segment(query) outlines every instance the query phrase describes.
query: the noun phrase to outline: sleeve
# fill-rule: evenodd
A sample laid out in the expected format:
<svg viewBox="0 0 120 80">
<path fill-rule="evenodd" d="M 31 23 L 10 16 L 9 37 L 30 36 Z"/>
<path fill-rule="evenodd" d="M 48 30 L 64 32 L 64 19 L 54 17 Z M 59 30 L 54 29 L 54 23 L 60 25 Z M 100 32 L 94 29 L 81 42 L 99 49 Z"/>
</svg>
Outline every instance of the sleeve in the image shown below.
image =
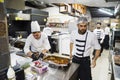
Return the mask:
<svg viewBox="0 0 120 80">
<path fill-rule="evenodd" d="M 92 42 L 93 48 L 99 50 L 101 49 L 100 44 L 98 42 L 97 38 L 95 34 L 93 34 L 93 36 L 92 40 L 93 38 Z"/>
<path fill-rule="evenodd" d="M 24 52 L 26 55 L 29 51 L 30 52 L 31 40 L 29 36 L 26 40 L 24 48 Z"/>
<path fill-rule="evenodd" d="M 44 34 L 44 48 L 48 50 L 51 48 L 50 43 L 49 43 L 47 35 Z"/>
<path fill-rule="evenodd" d="M 75 35 L 73 31 L 70 36 L 70 43 L 74 43 L 74 35 Z"/>
</svg>

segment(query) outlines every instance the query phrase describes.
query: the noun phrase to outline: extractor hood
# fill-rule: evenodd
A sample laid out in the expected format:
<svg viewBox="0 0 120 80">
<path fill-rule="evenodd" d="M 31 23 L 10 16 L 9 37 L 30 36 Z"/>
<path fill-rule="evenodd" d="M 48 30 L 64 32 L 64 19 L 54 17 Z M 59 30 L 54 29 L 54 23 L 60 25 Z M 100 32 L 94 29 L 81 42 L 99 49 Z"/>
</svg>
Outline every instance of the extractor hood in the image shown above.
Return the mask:
<svg viewBox="0 0 120 80">
<path fill-rule="evenodd" d="M 116 15 L 114 16 L 118 16 L 119 15 L 120 17 L 120 4 L 118 4 L 115 8 L 114 14 Z"/>
<path fill-rule="evenodd" d="M 49 7 L 53 7 L 48 3 L 46 3 L 42 1 L 36 0 L 26 0 L 25 3 L 26 6 L 37 8 L 41 9 Z"/>
</svg>

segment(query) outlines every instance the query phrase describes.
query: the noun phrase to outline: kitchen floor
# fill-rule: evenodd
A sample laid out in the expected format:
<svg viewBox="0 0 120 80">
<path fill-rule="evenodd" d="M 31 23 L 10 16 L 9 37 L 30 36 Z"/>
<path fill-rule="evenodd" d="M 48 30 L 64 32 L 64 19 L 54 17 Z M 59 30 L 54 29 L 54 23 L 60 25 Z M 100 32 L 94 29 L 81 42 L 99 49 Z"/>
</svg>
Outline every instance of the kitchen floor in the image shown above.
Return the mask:
<svg viewBox="0 0 120 80">
<path fill-rule="evenodd" d="M 92 76 L 93 80 L 110 80 L 109 69 L 109 58 L 108 60 L 109 54 L 109 50 L 105 50 L 104 48 L 104 52 L 103 50 L 101 57 L 99 57 L 97 61 L 96 66 L 95 68 L 92 68 Z"/>
</svg>

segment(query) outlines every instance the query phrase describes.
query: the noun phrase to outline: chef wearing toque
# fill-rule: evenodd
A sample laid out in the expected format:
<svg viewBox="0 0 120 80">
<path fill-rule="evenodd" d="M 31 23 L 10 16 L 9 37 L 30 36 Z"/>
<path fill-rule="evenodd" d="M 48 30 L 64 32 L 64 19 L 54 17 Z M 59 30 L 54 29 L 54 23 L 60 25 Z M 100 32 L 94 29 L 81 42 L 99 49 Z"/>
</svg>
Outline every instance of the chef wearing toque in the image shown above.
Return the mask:
<svg viewBox="0 0 120 80">
<path fill-rule="evenodd" d="M 91 73 L 91 67 L 93 67 L 93 69 L 96 65 L 96 61 L 99 56 L 100 52 L 100 48 L 101 48 L 98 42 L 96 35 L 88 30 L 87 31 L 88 26 L 88 22 L 86 17 L 80 17 L 77 21 L 77 25 L 78 29 L 73 31 L 71 34 L 70 43 L 70 58 L 72 59 L 72 63 L 73 62 L 81 65 L 79 66 L 78 71 L 78 78 L 75 80 L 92 80 Z M 94 59 L 93 58 L 92 63 L 90 63 L 90 58 L 91 50 L 92 46 L 95 50 L 96 48 L 96 53 Z"/>
<path fill-rule="evenodd" d="M 31 34 L 27 37 L 26 42 L 24 47 L 24 51 L 26 55 L 32 58 L 34 59 L 32 60 L 36 60 L 40 58 L 38 57 L 43 57 L 44 53 L 45 55 L 46 53 L 50 48 L 50 46 L 47 35 L 43 34 L 45 33 L 40 32 L 40 26 L 37 21 L 32 21 L 31 24 Z"/>
</svg>

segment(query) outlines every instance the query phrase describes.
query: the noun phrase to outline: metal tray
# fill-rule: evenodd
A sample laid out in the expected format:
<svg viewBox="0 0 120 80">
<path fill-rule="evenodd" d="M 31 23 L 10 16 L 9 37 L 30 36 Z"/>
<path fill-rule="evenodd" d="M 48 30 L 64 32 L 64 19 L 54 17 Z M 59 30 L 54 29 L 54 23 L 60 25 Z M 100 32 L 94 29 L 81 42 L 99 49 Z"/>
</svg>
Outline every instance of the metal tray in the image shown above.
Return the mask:
<svg viewBox="0 0 120 80">
<path fill-rule="evenodd" d="M 61 69 L 68 68 L 70 65 L 70 59 L 64 56 L 58 55 L 49 55 L 45 57 L 44 56 L 43 61 L 48 62 L 50 67 L 56 68 L 56 67 Z"/>
</svg>

